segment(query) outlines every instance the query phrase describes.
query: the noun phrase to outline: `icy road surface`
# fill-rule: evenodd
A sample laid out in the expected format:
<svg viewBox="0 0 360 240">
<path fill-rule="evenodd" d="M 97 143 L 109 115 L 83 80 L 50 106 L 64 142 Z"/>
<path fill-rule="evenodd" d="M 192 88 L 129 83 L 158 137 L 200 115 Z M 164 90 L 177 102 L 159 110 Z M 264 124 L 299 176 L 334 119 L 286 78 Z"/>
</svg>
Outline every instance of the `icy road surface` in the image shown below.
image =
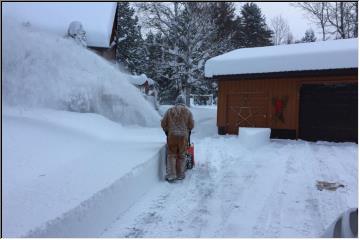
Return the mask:
<svg viewBox="0 0 360 240">
<path fill-rule="evenodd" d="M 332 223 L 339 214 L 351 207 L 357 207 L 357 168 L 358 151 L 355 143 L 329 143 L 325 142 L 311 143 L 303 141 L 274 140 L 268 145 L 255 149 L 242 148 L 236 136 L 216 136 L 216 129 L 208 126 L 215 126 L 215 116 L 209 118 L 214 109 L 193 109 L 194 116 L 197 121 L 197 128 L 194 132 L 196 167 L 186 173 L 186 179 L 172 184 L 166 182 L 151 190 L 103 232 L 102 237 L 320 237 L 328 225 Z M 316 187 L 316 180 L 342 183 L 345 187 L 333 191 L 319 191 Z M 205 138 L 203 128 L 209 136 Z"/>
</svg>

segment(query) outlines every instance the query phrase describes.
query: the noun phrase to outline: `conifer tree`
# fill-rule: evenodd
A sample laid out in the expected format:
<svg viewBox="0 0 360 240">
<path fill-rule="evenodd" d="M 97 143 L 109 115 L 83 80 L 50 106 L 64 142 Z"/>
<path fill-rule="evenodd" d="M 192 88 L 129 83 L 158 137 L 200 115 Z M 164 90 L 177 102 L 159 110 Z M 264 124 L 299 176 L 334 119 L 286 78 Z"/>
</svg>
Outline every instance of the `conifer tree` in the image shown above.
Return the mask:
<svg viewBox="0 0 360 240">
<path fill-rule="evenodd" d="M 134 16 L 134 9 L 130 7 L 129 2 L 118 2 L 117 11 L 117 24 L 116 57 L 117 61 L 125 66 L 131 73 L 135 74 L 139 74 L 143 72 L 144 63 L 145 59 L 145 52 L 143 46 L 143 39 L 142 39 L 140 26 L 138 24 L 138 20 L 137 16 Z"/>
<path fill-rule="evenodd" d="M 308 29 L 307 31 L 306 29 L 305 35 L 301 40 L 301 42 L 315 42 L 316 40 L 315 34 L 313 30 L 312 29 Z"/>
<path fill-rule="evenodd" d="M 268 46 L 272 44 L 272 32 L 266 24 L 265 17 L 262 15 L 261 10 L 255 3 L 246 3 L 241 10 L 241 15 L 236 19 L 238 29 L 235 38 L 237 48 L 250 47 Z"/>
<path fill-rule="evenodd" d="M 154 35 L 151 30 L 146 36 L 145 43 L 144 41 L 146 52 L 146 64 L 145 71 L 147 76 L 153 79 L 156 77 L 157 73 L 157 66 L 159 63 L 161 53 L 161 49 L 159 49 L 160 47 L 156 45 L 155 40 L 155 35 Z"/>
<path fill-rule="evenodd" d="M 236 32 L 235 17 L 235 10 L 234 3 L 230 2 L 212 2 L 208 4 L 210 9 L 212 18 L 216 29 L 216 35 L 214 41 L 214 43 L 222 42 L 221 47 L 218 52 L 213 54 L 218 55 L 227 52 L 234 49 L 234 45 L 233 41 L 234 33 Z"/>
</svg>

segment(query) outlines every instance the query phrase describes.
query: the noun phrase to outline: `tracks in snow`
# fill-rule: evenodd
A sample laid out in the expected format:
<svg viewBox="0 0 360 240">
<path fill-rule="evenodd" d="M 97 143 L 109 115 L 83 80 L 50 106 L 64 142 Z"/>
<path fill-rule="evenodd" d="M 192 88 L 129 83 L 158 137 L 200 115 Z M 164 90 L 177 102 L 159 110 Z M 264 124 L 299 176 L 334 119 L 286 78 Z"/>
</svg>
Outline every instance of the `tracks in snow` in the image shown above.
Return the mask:
<svg viewBox="0 0 360 240">
<path fill-rule="evenodd" d="M 236 138 L 208 138 L 196 142 L 196 153 L 197 164 L 195 168 L 188 172 L 185 180 L 172 184 L 166 183 L 151 191 L 132 208 L 122 215 L 108 230 L 104 232 L 103 237 L 319 237 L 324 230 L 331 214 L 323 214 L 336 204 L 343 206 L 346 193 L 336 192 L 318 192 L 315 187 L 315 181 L 321 178 L 336 175 L 337 170 L 323 159 L 326 152 L 330 154 L 339 154 L 338 150 L 331 152 L 331 146 L 323 148 L 316 145 L 300 141 L 275 141 L 262 148 L 250 151 L 237 146 Z M 323 200 L 335 198 L 333 203 Z M 350 169 L 344 166 L 342 171 L 346 172 Z"/>
</svg>

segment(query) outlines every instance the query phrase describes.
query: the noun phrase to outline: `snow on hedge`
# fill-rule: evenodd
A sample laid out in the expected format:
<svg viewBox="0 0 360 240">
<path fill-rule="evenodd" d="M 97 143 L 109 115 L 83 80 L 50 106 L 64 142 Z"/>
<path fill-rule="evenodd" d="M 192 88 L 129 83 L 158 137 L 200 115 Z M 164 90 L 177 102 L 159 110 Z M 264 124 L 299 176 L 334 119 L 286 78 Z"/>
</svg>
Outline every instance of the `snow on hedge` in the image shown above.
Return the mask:
<svg viewBox="0 0 360 240">
<path fill-rule="evenodd" d="M 205 63 L 205 77 L 211 77 L 218 75 L 227 75 L 244 74 L 277 72 L 315 70 L 337 69 L 348 68 L 358 68 L 358 39 L 345 39 L 343 40 L 337 40 L 307 43 L 303 43 L 287 45 L 238 49 L 210 59 Z"/>
<path fill-rule="evenodd" d="M 131 76 L 120 72 L 116 67 L 91 51 L 76 44 L 73 40 L 35 30 L 30 26 L 19 24 L 13 18 L 5 17 L 3 21 L 3 60 L 2 64 L 3 74 L 3 101 L 5 105 L 32 107 L 42 107 L 80 112 L 92 112 L 101 114 L 113 120 L 126 125 L 131 124 L 146 126 L 158 126 L 160 116 L 141 95 L 139 91 L 129 82 Z"/>
</svg>

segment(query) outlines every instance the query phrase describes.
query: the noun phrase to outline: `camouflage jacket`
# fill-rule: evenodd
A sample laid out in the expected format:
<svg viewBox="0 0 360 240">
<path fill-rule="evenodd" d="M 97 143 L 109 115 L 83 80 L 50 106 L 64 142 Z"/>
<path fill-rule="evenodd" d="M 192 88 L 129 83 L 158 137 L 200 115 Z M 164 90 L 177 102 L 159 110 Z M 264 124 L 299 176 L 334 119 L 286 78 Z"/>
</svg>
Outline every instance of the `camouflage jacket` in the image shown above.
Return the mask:
<svg viewBox="0 0 360 240">
<path fill-rule="evenodd" d="M 194 122 L 193 117 L 191 112 L 185 105 L 181 104 L 179 104 L 167 110 L 161 122 L 161 127 L 165 130 L 163 131 L 168 132 L 168 135 L 181 136 L 187 136 L 188 132 L 192 130 L 194 126 Z"/>
</svg>

